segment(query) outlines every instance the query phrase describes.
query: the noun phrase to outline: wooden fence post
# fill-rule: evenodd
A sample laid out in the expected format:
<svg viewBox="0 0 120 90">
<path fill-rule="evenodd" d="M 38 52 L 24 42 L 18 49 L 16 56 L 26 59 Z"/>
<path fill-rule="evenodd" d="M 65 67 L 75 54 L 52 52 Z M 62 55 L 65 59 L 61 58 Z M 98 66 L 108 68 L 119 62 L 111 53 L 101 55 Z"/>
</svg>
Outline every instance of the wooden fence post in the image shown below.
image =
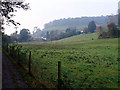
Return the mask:
<svg viewBox="0 0 120 90">
<path fill-rule="evenodd" d="M 61 86 L 61 61 L 58 61 L 58 90 L 60 90 Z"/>
<path fill-rule="evenodd" d="M 12 54 L 12 58 L 13 56 L 13 46 L 12 49 L 12 53 L 11 51 Z"/>
<path fill-rule="evenodd" d="M 31 76 L 31 52 L 30 50 L 29 57 L 29 64 L 28 69 L 29 67 L 29 72 L 28 72 Z"/>
<path fill-rule="evenodd" d="M 7 53 L 8 51 L 8 42 L 7 44 Z"/>
<path fill-rule="evenodd" d="M 19 48 L 18 47 L 17 52 L 18 56 L 17 54 L 18 65 L 20 63 L 19 54 Z"/>
</svg>

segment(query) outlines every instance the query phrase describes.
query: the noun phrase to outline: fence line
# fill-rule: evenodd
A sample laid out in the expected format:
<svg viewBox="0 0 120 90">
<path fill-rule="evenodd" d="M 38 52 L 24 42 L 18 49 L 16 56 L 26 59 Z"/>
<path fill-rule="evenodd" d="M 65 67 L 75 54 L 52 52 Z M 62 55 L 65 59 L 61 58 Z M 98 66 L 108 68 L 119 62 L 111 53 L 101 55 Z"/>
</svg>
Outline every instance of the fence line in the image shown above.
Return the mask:
<svg viewBox="0 0 120 90">
<path fill-rule="evenodd" d="M 62 88 L 61 87 L 61 61 L 58 61 L 58 89 Z"/>
<path fill-rule="evenodd" d="M 29 53 L 29 67 L 28 65 L 29 71 L 29 75 L 31 75 L 31 50 Z"/>
<path fill-rule="evenodd" d="M 20 49 L 18 47 L 15 51 L 15 48 L 13 46 L 11 49 L 8 47 L 9 45 L 8 43 L 5 47 L 5 49 L 8 53 L 9 55 L 16 59 L 18 61 L 18 65 L 22 65 L 20 63 Z M 62 81 L 61 76 L 61 61 L 58 61 L 58 90 L 60 90 L 61 86 L 61 79 Z M 28 68 L 28 74 L 31 75 L 32 75 L 31 68 L 31 62 L 32 64 L 31 59 L 31 52 L 30 50 L 29 55 Z M 8 52 L 8 51 L 9 51 L 10 52 Z"/>
</svg>

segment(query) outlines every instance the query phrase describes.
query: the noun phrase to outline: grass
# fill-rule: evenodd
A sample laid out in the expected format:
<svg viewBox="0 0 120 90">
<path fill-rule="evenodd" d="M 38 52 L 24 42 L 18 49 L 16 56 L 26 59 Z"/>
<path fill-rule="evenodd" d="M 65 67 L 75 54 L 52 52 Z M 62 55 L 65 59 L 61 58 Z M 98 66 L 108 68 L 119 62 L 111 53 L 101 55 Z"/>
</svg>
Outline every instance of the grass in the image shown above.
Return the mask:
<svg viewBox="0 0 120 90">
<path fill-rule="evenodd" d="M 37 79 L 38 80 L 46 85 L 50 88 L 53 88 L 57 86 L 57 81 L 58 65 L 58 61 L 61 61 L 62 63 L 62 87 L 80 88 L 118 88 L 118 42 L 118 38 L 104 39 L 97 39 L 97 34 L 95 33 L 93 34 L 87 34 L 79 35 L 64 39 L 56 41 L 39 43 L 26 43 L 22 44 L 24 48 L 30 48 L 32 52 L 32 72 Z M 94 40 L 91 39 L 94 38 Z"/>
</svg>

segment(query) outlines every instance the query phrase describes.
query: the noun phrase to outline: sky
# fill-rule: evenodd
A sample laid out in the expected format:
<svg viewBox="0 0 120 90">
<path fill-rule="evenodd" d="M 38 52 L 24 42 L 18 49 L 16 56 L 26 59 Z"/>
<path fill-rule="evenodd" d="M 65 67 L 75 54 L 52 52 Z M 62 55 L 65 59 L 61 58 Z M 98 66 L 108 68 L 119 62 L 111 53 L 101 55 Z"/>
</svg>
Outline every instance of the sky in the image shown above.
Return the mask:
<svg viewBox="0 0 120 90">
<path fill-rule="evenodd" d="M 18 32 L 22 29 L 24 28 L 29 29 L 32 34 L 33 31 L 35 26 L 39 27 L 42 30 L 44 28 L 44 24 L 54 20 L 56 19 L 67 18 L 73 18 L 87 16 L 99 16 L 103 15 L 104 16 L 114 14 L 114 15 L 117 14 L 118 5 L 118 1 L 120 0 L 25 0 L 26 3 L 30 3 L 30 10 L 26 11 L 19 9 L 18 12 L 14 13 L 16 16 L 11 19 L 13 19 L 21 24 L 22 25 L 18 26 Z M 15 26 L 11 24 L 10 26 L 5 26 L 5 33 L 9 35 L 14 32 L 16 31 Z"/>
</svg>

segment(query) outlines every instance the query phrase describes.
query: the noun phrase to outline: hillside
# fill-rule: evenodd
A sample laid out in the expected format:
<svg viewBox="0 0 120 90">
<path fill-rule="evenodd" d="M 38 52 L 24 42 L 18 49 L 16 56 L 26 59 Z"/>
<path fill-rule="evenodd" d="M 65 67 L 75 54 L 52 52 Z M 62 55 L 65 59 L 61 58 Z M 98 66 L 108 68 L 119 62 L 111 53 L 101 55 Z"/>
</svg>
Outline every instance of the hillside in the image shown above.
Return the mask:
<svg viewBox="0 0 120 90">
<path fill-rule="evenodd" d="M 35 77 L 49 87 L 54 89 L 57 84 L 58 76 L 57 78 L 58 70 L 58 61 L 61 61 L 61 70 L 62 84 L 62 88 L 68 87 L 75 88 L 118 88 L 118 42 L 118 38 L 101 39 L 97 39 L 97 33 L 92 33 L 94 34 L 86 34 L 78 35 L 64 39 L 55 41 L 31 43 L 27 44 L 23 44 L 23 47 L 28 48 L 30 48 L 32 53 L 32 73 L 34 73 Z M 94 40 L 91 40 L 91 38 L 94 38 Z"/>
<path fill-rule="evenodd" d="M 45 24 L 44 27 L 45 28 L 42 30 L 47 31 L 57 30 L 64 31 L 67 29 L 65 28 L 73 27 L 77 29 L 78 30 L 80 30 L 87 26 L 89 22 L 93 20 L 93 22 L 94 20 L 97 25 L 102 25 L 100 26 L 106 27 L 109 21 L 111 20 L 115 22 L 117 25 L 117 15 L 112 16 L 108 15 L 110 16 L 103 16 L 89 17 L 74 18 L 70 18 L 64 19 L 66 18 L 63 19 L 55 20 Z"/>
<path fill-rule="evenodd" d="M 66 42 L 79 41 L 81 41 L 92 40 L 93 37 L 94 40 L 97 39 L 98 35 L 97 33 L 91 33 L 93 34 L 89 33 L 91 34 L 83 34 L 77 35 L 67 38 L 59 40 L 59 41 Z"/>
</svg>

